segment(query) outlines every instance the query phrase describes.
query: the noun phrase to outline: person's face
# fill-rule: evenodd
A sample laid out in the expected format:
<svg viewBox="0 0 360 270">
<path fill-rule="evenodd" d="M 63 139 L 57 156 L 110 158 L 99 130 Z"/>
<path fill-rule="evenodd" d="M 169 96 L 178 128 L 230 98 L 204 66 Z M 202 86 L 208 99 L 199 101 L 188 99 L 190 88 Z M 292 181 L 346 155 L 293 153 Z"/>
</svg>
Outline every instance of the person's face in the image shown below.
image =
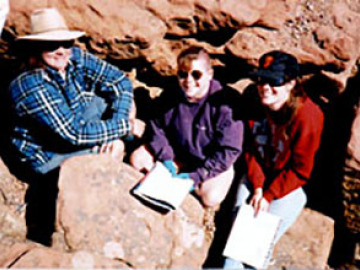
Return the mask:
<svg viewBox="0 0 360 270">
<path fill-rule="evenodd" d="M 7 16 L 9 12 L 9 1 L 7 0 L 3 0 L 5 1 L 0 1 L 0 35 L 2 32 L 2 30 L 4 26 L 6 19 Z"/>
<path fill-rule="evenodd" d="M 41 55 L 44 62 L 49 66 L 59 71 L 64 72 L 69 62 L 71 55 L 71 47 L 73 46 L 74 42 L 75 41 L 65 41 L 59 42 L 55 41 L 53 42 L 47 42 L 43 44 L 43 51 Z"/>
<path fill-rule="evenodd" d="M 179 67 L 178 72 L 178 78 L 179 84 L 186 97 L 190 102 L 194 102 L 202 98 L 207 94 L 209 90 L 210 82 L 213 76 L 213 71 L 205 59 L 199 58 L 192 61 L 188 67 Z"/>
<path fill-rule="evenodd" d="M 268 83 L 258 83 L 257 86 L 260 98 L 263 105 L 267 107 L 271 110 L 276 111 L 280 109 L 286 102 L 290 98 L 290 94 L 291 90 L 295 87 L 295 80 L 292 80 L 280 86 L 272 86 Z"/>
</svg>

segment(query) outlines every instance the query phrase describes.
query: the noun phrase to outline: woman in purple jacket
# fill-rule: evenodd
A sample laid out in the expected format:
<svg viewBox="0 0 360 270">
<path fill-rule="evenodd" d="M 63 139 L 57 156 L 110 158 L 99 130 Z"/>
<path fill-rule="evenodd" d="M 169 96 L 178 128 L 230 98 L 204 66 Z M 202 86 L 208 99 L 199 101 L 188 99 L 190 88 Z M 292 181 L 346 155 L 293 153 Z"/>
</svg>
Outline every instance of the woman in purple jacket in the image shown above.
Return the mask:
<svg viewBox="0 0 360 270">
<path fill-rule="evenodd" d="M 219 82 L 213 79 L 213 72 L 209 55 L 203 48 L 191 47 L 180 53 L 177 60 L 178 68 L 177 76 L 181 95 L 172 105 L 166 104 L 167 110 L 150 122 L 150 141 L 136 150 L 132 155 L 130 159 L 131 164 L 138 170 L 149 171 L 157 160 L 162 162 L 175 177 L 193 180 L 195 192 L 200 198 L 206 210 L 204 220 L 208 230 L 213 229 L 213 218 L 215 211 L 224 199 L 231 185 L 234 175 L 233 164 L 241 154 L 243 137 L 243 122 L 234 118 L 233 111 L 231 107 L 231 92 L 223 89 Z M 176 96 L 175 89 L 172 97 Z"/>
</svg>

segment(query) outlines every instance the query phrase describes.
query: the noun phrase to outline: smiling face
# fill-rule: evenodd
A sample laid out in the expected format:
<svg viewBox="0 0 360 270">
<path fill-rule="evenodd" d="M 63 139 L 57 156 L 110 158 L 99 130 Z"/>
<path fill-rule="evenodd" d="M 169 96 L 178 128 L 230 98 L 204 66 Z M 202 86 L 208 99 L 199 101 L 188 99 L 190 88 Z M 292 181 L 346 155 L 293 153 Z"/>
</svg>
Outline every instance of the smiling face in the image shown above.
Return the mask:
<svg viewBox="0 0 360 270">
<path fill-rule="evenodd" d="M 278 110 L 289 100 L 291 91 L 295 86 L 296 82 L 295 80 L 292 80 L 280 86 L 271 86 L 271 85 L 267 83 L 261 84 L 257 84 L 258 91 L 262 104 L 271 110 L 276 111 Z"/>
<path fill-rule="evenodd" d="M 63 42 L 52 42 L 44 43 L 43 46 L 44 48 L 42 53 L 41 56 L 44 62 L 49 66 L 61 72 L 64 72 L 69 62 L 71 55 L 71 48 L 74 42 L 72 41 L 67 41 Z"/>
<path fill-rule="evenodd" d="M 209 64 L 207 59 L 203 57 L 199 57 L 189 62 L 187 65 L 180 65 L 178 69 L 178 81 L 181 88 L 187 99 L 191 102 L 195 102 L 199 100 L 204 97 L 209 92 L 210 82 L 213 76 L 213 71 Z"/>
</svg>

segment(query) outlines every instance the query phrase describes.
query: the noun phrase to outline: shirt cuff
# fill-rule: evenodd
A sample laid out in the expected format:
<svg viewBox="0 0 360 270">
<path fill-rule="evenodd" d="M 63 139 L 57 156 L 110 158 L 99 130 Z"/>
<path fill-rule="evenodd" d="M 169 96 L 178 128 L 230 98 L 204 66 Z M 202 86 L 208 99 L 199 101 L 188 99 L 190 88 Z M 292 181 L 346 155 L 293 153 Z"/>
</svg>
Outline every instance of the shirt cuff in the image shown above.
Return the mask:
<svg viewBox="0 0 360 270">
<path fill-rule="evenodd" d="M 266 190 L 263 195 L 263 196 L 269 203 L 273 200 L 275 199 L 275 195 L 272 191 L 268 190 Z"/>
<path fill-rule="evenodd" d="M 201 182 L 200 175 L 196 172 L 193 172 L 189 173 L 190 178 L 194 181 L 194 186 L 196 186 L 200 184 Z"/>
</svg>

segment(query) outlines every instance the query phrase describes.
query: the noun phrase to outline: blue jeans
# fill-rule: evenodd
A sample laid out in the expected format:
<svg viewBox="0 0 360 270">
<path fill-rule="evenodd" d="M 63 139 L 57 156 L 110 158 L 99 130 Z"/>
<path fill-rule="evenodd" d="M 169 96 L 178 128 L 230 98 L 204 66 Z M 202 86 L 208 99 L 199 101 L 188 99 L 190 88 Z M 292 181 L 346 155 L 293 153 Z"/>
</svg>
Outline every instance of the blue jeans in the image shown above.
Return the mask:
<svg viewBox="0 0 360 270">
<path fill-rule="evenodd" d="M 295 221 L 300 214 L 306 203 L 306 195 L 302 188 L 298 188 L 285 196 L 281 198 L 273 200 L 270 204 L 268 212 L 280 217 L 281 221 L 279 229 L 275 237 L 275 243 L 277 243 L 280 238 Z M 236 206 L 241 206 L 250 197 L 250 192 L 248 187 L 249 183 L 247 182 L 240 185 L 238 191 L 237 197 Z M 252 268 L 245 268 L 243 263 L 230 258 L 225 258 L 224 269 L 254 269 Z"/>
<path fill-rule="evenodd" d="M 71 157 L 90 154 L 94 153 L 91 147 L 87 149 L 83 149 L 78 151 L 62 154 L 57 153 L 47 162 L 39 167 L 35 169 L 38 173 L 45 174 L 60 166 L 62 162 Z M 101 119 L 108 106 L 108 105 L 102 97 L 95 96 L 92 101 L 82 114 L 84 120 L 93 120 L 91 119 L 97 120 Z"/>
</svg>

